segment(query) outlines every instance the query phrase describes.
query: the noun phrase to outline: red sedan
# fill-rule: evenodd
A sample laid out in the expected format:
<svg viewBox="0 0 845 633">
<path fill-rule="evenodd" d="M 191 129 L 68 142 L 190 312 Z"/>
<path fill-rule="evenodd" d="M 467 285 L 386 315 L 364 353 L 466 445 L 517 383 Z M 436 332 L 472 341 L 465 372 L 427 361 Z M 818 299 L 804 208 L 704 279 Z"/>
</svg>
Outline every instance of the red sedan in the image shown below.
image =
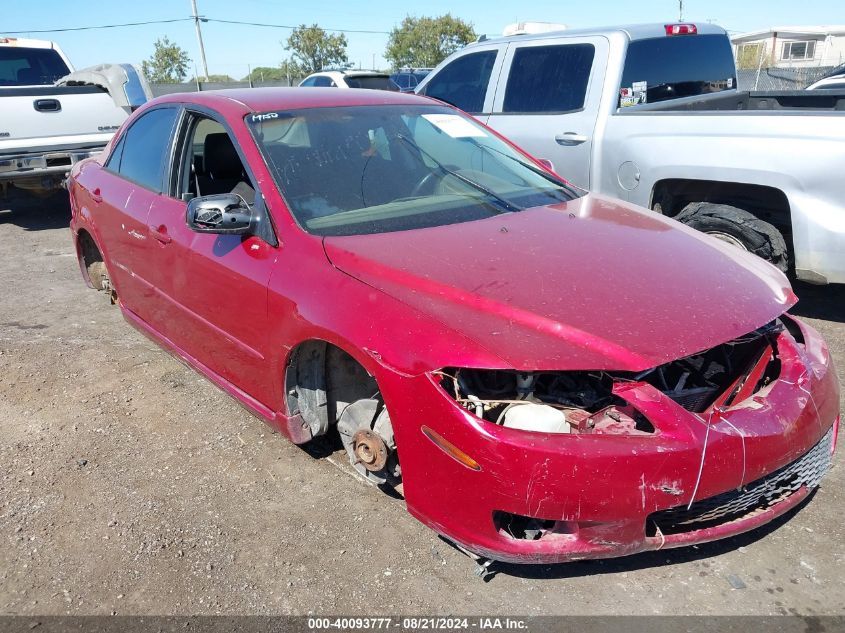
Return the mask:
<svg viewBox="0 0 845 633">
<path fill-rule="evenodd" d="M 261 89 L 173 95 L 153 100 L 130 117 L 102 156 L 75 165 L 69 180 L 73 235 L 85 281 L 111 294 L 130 323 L 179 356 L 297 444 L 328 433 L 338 433 L 355 467 L 377 485 L 401 486 L 410 513 L 470 552 L 497 560 L 531 563 L 614 556 L 713 540 L 752 529 L 798 505 L 817 486 L 831 462 L 839 416 L 838 384 L 827 347 L 815 330 L 785 312 L 797 301 L 784 275 L 762 260 L 644 209 L 578 190 L 475 120 L 443 104 L 419 96 L 371 91 Z"/>
</svg>

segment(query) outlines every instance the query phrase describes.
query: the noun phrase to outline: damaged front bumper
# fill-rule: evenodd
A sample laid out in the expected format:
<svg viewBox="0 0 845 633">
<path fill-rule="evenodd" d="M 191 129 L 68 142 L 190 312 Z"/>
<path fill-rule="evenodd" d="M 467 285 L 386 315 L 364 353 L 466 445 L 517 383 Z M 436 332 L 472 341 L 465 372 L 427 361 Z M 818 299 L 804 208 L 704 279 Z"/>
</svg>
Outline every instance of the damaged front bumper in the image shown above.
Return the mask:
<svg viewBox="0 0 845 633">
<path fill-rule="evenodd" d="M 839 417 L 838 384 L 826 345 L 816 331 L 793 319 L 790 328 L 777 333 L 778 376 L 768 386 L 741 400 L 693 413 L 650 383 L 633 381 L 615 385 L 614 394 L 643 414 L 655 429 L 647 434 L 536 433 L 489 423 L 463 408 L 445 393 L 437 375 L 395 378 L 408 398 L 389 403 L 401 452 L 405 495 L 410 513 L 472 553 L 496 560 L 521 563 L 547 563 L 616 556 L 710 541 L 751 530 L 792 509 L 810 494 L 830 465 Z M 469 457 L 477 469 L 448 452 L 453 449 Z M 446 439 L 447 449 L 431 438 Z"/>
</svg>

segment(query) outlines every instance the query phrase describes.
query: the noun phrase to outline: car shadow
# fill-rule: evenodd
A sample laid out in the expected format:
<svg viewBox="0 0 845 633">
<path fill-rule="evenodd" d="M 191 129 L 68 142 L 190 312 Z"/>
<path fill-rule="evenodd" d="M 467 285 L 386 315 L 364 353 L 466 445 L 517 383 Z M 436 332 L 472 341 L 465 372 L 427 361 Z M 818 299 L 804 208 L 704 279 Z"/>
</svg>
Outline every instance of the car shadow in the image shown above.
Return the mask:
<svg viewBox="0 0 845 633">
<path fill-rule="evenodd" d="M 67 192 L 63 189 L 56 192 L 47 197 L 34 195 L 11 187 L 7 196 L 0 195 L 0 224 L 14 224 L 28 231 L 36 231 L 63 228 L 67 228 L 70 221 L 70 206 Z"/>
<path fill-rule="evenodd" d="M 799 302 L 789 312 L 797 316 L 832 321 L 845 324 L 845 284 L 834 284 L 819 286 L 796 281 L 792 284 L 796 294 L 799 298 Z"/>
<path fill-rule="evenodd" d="M 636 571 L 649 568 L 687 563 L 718 556 L 751 544 L 766 537 L 787 523 L 806 506 L 815 495 L 815 489 L 797 506 L 769 523 L 749 532 L 713 542 L 667 550 L 646 552 L 619 558 L 580 561 L 550 565 L 525 565 L 495 562 L 491 564 L 484 578 L 484 582 L 490 582 L 495 576 L 500 574 L 525 579 L 568 579 L 586 576 Z"/>
</svg>

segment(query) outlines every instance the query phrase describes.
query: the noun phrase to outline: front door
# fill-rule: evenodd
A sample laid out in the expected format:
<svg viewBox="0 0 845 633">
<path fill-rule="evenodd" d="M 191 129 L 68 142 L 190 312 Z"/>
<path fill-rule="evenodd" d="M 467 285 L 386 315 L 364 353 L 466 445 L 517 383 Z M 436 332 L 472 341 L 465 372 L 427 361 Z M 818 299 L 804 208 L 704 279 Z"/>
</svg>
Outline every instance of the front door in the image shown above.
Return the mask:
<svg viewBox="0 0 845 633">
<path fill-rule="evenodd" d="M 187 201 L 194 197 L 234 192 L 240 194 L 265 223 L 269 221 L 263 208 L 263 198 L 253 185 L 255 181 L 245 164 L 232 136 L 224 126 L 209 115 L 188 112 L 180 134 L 180 159 L 174 162 L 171 193 L 152 204 L 148 220 L 155 261 L 156 287 L 168 300 L 167 314 L 160 315 L 161 332 L 187 354 L 265 406 L 272 401 L 274 382 L 282 379 L 270 372 L 267 303 L 267 287 L 277 252 L 271 227 L 265 227 L 262 236 L 219 235 L 193 232 L 186 224 Z"/>
</svg>

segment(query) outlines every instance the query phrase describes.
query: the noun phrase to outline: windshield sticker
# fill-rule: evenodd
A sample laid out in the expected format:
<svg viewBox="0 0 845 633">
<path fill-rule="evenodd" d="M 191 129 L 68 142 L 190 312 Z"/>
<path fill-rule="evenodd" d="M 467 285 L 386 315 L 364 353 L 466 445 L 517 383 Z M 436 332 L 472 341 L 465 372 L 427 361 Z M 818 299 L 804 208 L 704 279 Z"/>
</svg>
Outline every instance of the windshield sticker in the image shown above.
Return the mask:
<svg viewBox="0 0 845 633">
<path fill-rule="evenodd" d="M 728 78 L 727 81 L 727 88 L 729 89 L 733 88 L 733 78 Z"/>
<path fill-rule="evenodd" d="M 468 121 L 457 115 L 447 114 L 422 114 L 423 118 L 446 134 L 453 138 L 484 137 L 488 136 L 482 129 L 478 128 Z"/>
</svg>

